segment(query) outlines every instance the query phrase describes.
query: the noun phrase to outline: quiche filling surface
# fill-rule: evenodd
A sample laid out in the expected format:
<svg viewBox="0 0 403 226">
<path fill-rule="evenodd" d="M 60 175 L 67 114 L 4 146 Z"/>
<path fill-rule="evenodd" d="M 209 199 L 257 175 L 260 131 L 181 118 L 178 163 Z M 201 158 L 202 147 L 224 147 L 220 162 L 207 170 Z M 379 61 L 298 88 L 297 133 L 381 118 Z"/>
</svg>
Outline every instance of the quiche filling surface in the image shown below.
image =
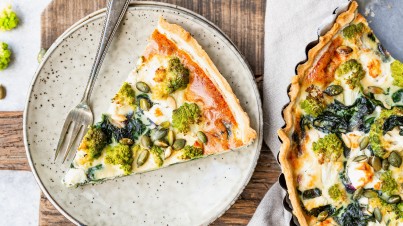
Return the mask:
<svg viewBox="0 0 403 226">
<path fill-rule="evenodd" d="M 249 119 L 243 110 L 228 84 L 215 67 L 204 51 L 190 35 L 178 25 L 170 24 L 161 18 L 158 27 L 150 37 L 150 42 L 144 53 L 139 60 L 136 68 L 113 98 L 108 112 L 104 114 L 101 121 L 90 127 L 79 147 L 72 164 L 63 181 L 67 186 L 71 186 L 97 182 L 120 176 L 149 171 L 174 164 L 224 152 L 250 144 L 256 138 L 256 132 L 249 127 Z"/>
<path fill-rule="evenodd" d="M 293 203 L 294 210 L 301 225 L 403 225 L 403 97 L 403 64 L 391 56 L 382 46 L 362 16 L 355 11 L 356 3 L 352 2 L 349 11 L 340 17 L 348 23 L 338 23 L 333 27 L 331 37 L 320 42 L 324 45 L 317 53 L 295 83 L 291 90 L 295 92 L 293 101 L 285 111 L 289 114 L 286 128 L 278 133 L 284 142 L 288 136 L 287 150 L 282 150 L 282 162 Z"/>
</svg>

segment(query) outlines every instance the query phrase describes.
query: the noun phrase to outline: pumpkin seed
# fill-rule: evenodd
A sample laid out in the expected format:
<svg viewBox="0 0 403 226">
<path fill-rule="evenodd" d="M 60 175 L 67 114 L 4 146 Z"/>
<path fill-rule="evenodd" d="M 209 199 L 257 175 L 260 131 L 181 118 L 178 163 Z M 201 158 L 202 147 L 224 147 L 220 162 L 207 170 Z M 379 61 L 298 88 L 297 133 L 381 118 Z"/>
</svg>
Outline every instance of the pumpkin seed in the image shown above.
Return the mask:
<svg viewBox="0 0 403 226">
<path fill-rule="evenodd" d="M 166 100 L 167 101 L 167 105 L 172 109 L 175 110 L 177 108 L 177 104 L 175 99 L 171 96 L 168 96 Z"/>
<path fill-rule="evenodd" d="M 363 195 L 365 197 L 370 198 L 374 198 L 378 196 L 378 193 L 372 190 L 364 190 Z"/>
<path fill-rule="evenodd" d="M 388 159 L 384 159 L 382 162 L 382 169 L 386 171 L 387 170 L 389 169 L 389 164 L 390 166 Z"/>
<path fill-rule="evenodd" d="M 401 199 L 400 195 L 394 195 L 390 196 L 387 200 L 387 203 L 391 204 L 395 204 L 400 202 L 401 200 Z"/>
<path fill-rule="evenodd" d="M 342 134 L 341 136 L 344 143 L 347 148 L 351 148 L 351 142 L 348 136 L 343 133 Z"/>
<path fill-rule="evenodd" d="M 392 151 L 388 158 L 388 160 L 390 164 L 391 165 L 398 168 L 400 167 L 402 163 L 402 159 L 398 153 L 394 151 Z"/>
<path fill-rule="evenodd" d="M 41 48 L 37 56 L 37 59 L 38 63 L 41 63 L 45 54 L 47 50 L 43 48 Z"/>
<path fill-rule="evenodd" d="M 383 94 L 384 92 L 385 91 L 381 88 L 376 86 L 369 86 L 368 88 L 367 86 L 368 92 L 375 94 Z"/>
<path fill-rule="evenodd" d="M 366 161 L 367 160 L 367 156 L 365 155 L 361 155 L 356 157 L 352 160 L 355 162 L 360 162 L 365 160 Z"/>
<path fill-rule="evenodd" d="M 205 144 L 206 144 L 208 140 L 207 141 L 207 137 L 204 132 L 200 131 L 198 131 L 197 134 L 197 136 L 199 140 L 200 141 Z"/>
<path fill-rule="evenodd" d="M 148 111 L 150 108 L 151 107 L 150 104 L 147 99 L 143 98 L 141 98 L 139 104 L 140 102 L 140 108 L 144 111 Z"/>
<path fill-rule="evenodd" d="M 166 136 L 168 132 L 168 130 L 164 128 L 160 128 L 155 130 L 154 131 L 151 135 L 151 140 L 154 140 L 152 141 L 158 140 Z"/>
<path fill-rule="evenodd" d="M 353 198 L 354 200 L 358 200 L 361 196 L 363 193 L 363 188 L 358 188 L 353 194 Z"/>
<path fill-rule="evenodd" d="M 150 87 L 144 82 L 137 82 L 136 84 L 136 88 L 140 91 L 144 93 L 146 93 L 150 92 Z"/>
<path fill-rule="evenodd" d="M 376 209 L 375 207 L 373 214 L 374 212 L 374 216 L 376 220 L 376 221 L 380 223 L 382 220 L 382 216 L 381 212 L 377 206 Z"/>
<path fill-rule="evenodd" d="M 164 147 L 162 148 L 168 147 L 168 144 L 164 141 L 160 140 L 156 140 L 155 142 L 154 140 L 154 145 L 158 146 L 159 147 Z"/>
<path fill-rule="evenodd" d="M 0 86 L 0 100 L 5 98 L 6 94 L 6 91 L 3 85 L 1 83 Z"/>
<path fill-rule="evenodd" d="M 369 142 L 369 137 L 367 136 L 363 137 L 362 137 L 360 141 L 360 149 L 362 150 L 366 148 L 368 146 Z"/>
<path fill-rule="evenodd" d="M 128 138 L 121 138 L 123 139 L 119 140 L 119 143 L 126 145 L 132 145 L 134 143 L 132 139 Z"/>
<path fill-rule="evenodd" d="M 167 139 L 168 143 L 171 147 L 172 146 L 175 140 L 175 134 L 171 129 L 169 132 L 168 130 Z"/>
<path fill-rule="evenodd" d="M 172 153 L 172 148 L 171 147 L 167 147 L 164 152 L 164 159 L 166 159 L 170 157 Z"/>
<path fill-rule="evenodd" d="M 340 46 L 336 49 L 337 53 L 344 55 L 348 55 L 353 52 L 353 49 L 350 47 L 342 45 L 343 46 Z"/>
<path fill-rule="evenodd" d="M 329 214 L 328 211 L 324 210 L 326 211 L 323 211 L 320 213 L 319 214 L 317 217 L 318 222 L 319 221 L 323 221 L 327 218 Z"/>
<path fill-rule="evenodd" d="M 332 85 L 328 86 L 324 91 L 324 93 L 325 93 L 330 96 L 334 96 L 338 95 L 343 92 L 343 87 L 339 85 Z"/>
<path fill-rule="evenodd" d="M 302 198 L 305 200 L 311 199 L 321 196 L 322 194 L 321 190 L 319 188 L 315 188 L 313 189 L 309 189 L 302 192 Z"/>
<path fill-rule="evenodd" d="M 399 203 L 397 206 L 399 210 L 403 212 L 403 203 Z"/>
<path fill-rule="evenodd" d="M 186 140 L 184 139 L 176 139 L 172 146 L 174 150 L 181 150 L 185 145 L 186 144 Z"/>
<path fill-rule="evenodd" d="M 163 128 L 168 129 L 170 126 L 170 122 L 169 121 L 166 121 L 162 122 L 159 126 Z"/>
<path fill-rule="evenodd" d="M 137 159 L 137 167 L 139 167 L 143 165 L 147 160 L 149 156 L 149 151 L 145 149 L 143 149 L 140 153 Z"/>
<path fill-rule="evenodd" d="M 369 164 L 372 166 L 375 171 L 378 171 L 382 169 L 382 163 L 380 158 L 376 156 L 371 156 L 369 160 Z"/>
<path fill-rule="evenodd" d="M 145 135 L 143 137 L 142 135 L 140 142 L 143 147 L 150 149 L 152 147 L 152 143 L 150 137 Z"/>
</svg>

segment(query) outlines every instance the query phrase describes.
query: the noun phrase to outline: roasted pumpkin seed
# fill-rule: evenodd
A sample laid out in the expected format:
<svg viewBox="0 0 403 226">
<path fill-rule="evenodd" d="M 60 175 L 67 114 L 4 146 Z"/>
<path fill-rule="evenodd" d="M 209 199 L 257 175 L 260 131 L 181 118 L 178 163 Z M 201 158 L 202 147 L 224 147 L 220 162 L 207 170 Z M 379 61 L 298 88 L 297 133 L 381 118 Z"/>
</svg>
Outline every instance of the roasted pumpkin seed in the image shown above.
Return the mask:
<svg viewBox="0 0 403 226">
<path fill-rule="evenodd" d="M 329 214 L 328 211 L 324 210 L 326 211 L 323 211 L 320 213 L 319 214 L 317 217 L 318 222 L 319 221 L 323 221 L 327 218 Z"/>
<path fill-rule="evenodd" d="M 153 141 L 161 139 L 167 135 L 168 131 L 168 130 L 164 128 L 160 128 L 155 130 L 154 131 L 151 135 L 151 140 L 153 140 Z"/>
<path fill-rule="evenodd" d="M 140 91 L 144 93 L 146 93 L 150 92 L 150 87 L 144 82 L 137 82 L 136 84 L 136 88 Z"/>
<path fill-rule="evenodd" d="M 343 46 L 340 46 L 336 49 L 337 53 L 344 55 L 348 55 L 352 53 L 353 51 L 354 50 L 350 47 L 342 45 Z"/>
<path fill-rule="evenodd" d="M 121 138 L 123 139 L 119 140 L 119 143 L 126 145 L 132 145 L 134 143 L 132 139 L 128 138 Z"/>
<path fill-rule="evenodd" d="M 402 159 L 400 155 L 397 152 L 393 151 L 392 151 L 389 156 L 388 158 L 389 164 L 393 166 L 398 168 L 400 167 L 402 163 Z"/>
<path fill-rule="evenodd" d="M 358 200 L 361 196 L 363 193 L 363 188 L 358 188 L 353 194 L 353 198 L 354 200 Z"/>
<path fill-rule="evenodd" d="M 335 96 L 341 94 L 343 91 L 343 87 L 339 85 L 332 85 L 328 86 L 324 91 L 324 93 L 325 93 L 330 96 Z"/>
<path fill-rule="evenodd" d="M 386 171 L 387 170 L 389 169 L 389 164 L 390 166 L 388 159 L 384 159 L 382 162 L 382 169 Z"/>
<path fill-rule="evenodd" d="M 167 139 L 168 143 L 171 147 L 172 146 L 175 140 L 175 134 L 171 129 L 169 132 L 168 130 Z"/>
<path fill-rule="evenodd" d="M 382 169 L 382 163 L 380 158 L 376 156 L 371 156 L 369 160 L 369 164 L 372 166 L 375 171 L 378 171 Z"/>
<path fill-rule="evenodd" d="M 207 137 L 204 132 L 200 131 L 198 131 L 197 134 L 198 140 L 204 144 L 206 144 L 208 141 Z"/>
<path fill-rule="evenodd" d="M 365 161 L 369 158 L 365 155 L 359 155 L 361 156 L 356 156 L 353 160 L 354 162 L 358 162 Z"/>
<path fill-rule="evenodd" d="M 172 153 L 172 148 L 171 147 L 167 147 L 164 151 L 164 159 L 166 159 L 170 157 Z"/>
<path fill-rule="evenodd" d="M 370 198 L 374 198 L 378 196 L 378 193 L 372 190 L 364 190 L 363 195 L 365 197 Z"/>
<path fill-rule="evenodd" d="M 351 142 L 349 138 L 346 134 L 342 133 L 342 135 L 341 136 L 344 143 L 347 148 L 351 148 Z"/>
<path fill-rule="evenodd" d="M 174 150 L 180 150 L 185 146 L 186 142 L 186 140 L 184 139 L 176 139 L 172 146 Z"/>
<path fill-rule="evenodd" d="M 390 196 L 387 200 L 387 203 L 391 204 L 395 204 L 400 202 L 401 200 L 401 199 L 400 195 L 394 195 Z"/>
<path fill-rule="evenodd" d="M 383 94 L 384 92 L 385 91 L 381 88 L 376 86 L 369 86 L 368 87 L 367 86 L 368 92 L 375 94 Z"/>
<path fill-rule="evenodd" d="M 150 149 L 152 147 L 152 143 L 150 137 L 145 135 L 144 134 L 141 138 L 140 142 L 143 147 L 146 148 Z"/>
<path fill-rule="evenodd" d="M 365 136 L 361 138 L 360 141 L 359 146 L 360 144 L 360 149 L 362 150 L 366 148 L 368 146 L 369 142 L 369 137 L 367 136 Z"/>
<path fill-rule="evenodd" d="M 3 85 L 1 83 L 0 86 L 0 100 L 5 98 L 6 94 L 6 91 Z"/>
<path fill-rule="evenodd" d="M 168 144 L 164 141 L 160 140 L 156 140 L 155 142 L 154 140 L 154 145 L 158 146 L 159 147 L 164 147 L 162 148 L 168 147 Z"/>
<path fill-rule="evenodd" d="M 166 121 L 162 122 L 159 126 L 163 128 L 168 129 L 170 126 L 170 122 L 169 121 Z"/>
<path fill-rule="evenodd" d="M 141 98 L 139 104 L 140 104 L 140 108 L 144 111 L 148 111 L 149 110 L 151 106 L 148 100 L 144 98 Z"/>
<path fill-rule="evenodd" d="M 147 160 L 149 156 L 149 151 L 145 149 L 143 149 L 140 153 L 137 159 L 137 167 L 139 167 L 143 165 Z"/>
<path fill-rule="evenodd" d="M 374 216 L 376 220 L 376 221 L 380 223 L 382 220 L 382 214 L 378 207 L 375 208 L 373 214 L 374 212 Z"/>
</svg>

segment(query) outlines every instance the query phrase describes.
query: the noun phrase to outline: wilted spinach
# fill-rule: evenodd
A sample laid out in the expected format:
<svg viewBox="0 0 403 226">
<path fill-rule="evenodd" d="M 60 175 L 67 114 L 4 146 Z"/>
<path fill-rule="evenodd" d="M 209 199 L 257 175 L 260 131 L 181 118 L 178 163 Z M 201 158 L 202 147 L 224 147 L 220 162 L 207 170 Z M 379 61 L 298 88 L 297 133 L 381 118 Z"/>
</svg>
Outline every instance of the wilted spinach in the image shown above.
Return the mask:
<svg viewBox="0 0 403 226">
<path fill-rule="evenodd" d="M 96 171 L 103 168 L 103 165 L 102 164 L 98 164 L 98 165 L 92 167 L 88 169 L 87 174 L 87 178 L 91 180 L 92 181 L 96 180 L 95 177 L 95 171 Z"/>
<path fill-rule="evenodd" d="M 374 217 L 371 215 L 365 215 L 362 211 L 358 203 L 352 203 L 347 206 L 347 207 L 341 215 L 341 216 L 336 218 L 337 221 L 340 225 L 345 226 L 366 226 L 370 221 L 374 221 Z"/>
<path fill-rule="evenodd" d="M 137 140 L 146 130 L 146 126 L 144 125 L 140 119 L 133 117 L 133 114 L 130 114 L 126 116 L 127 120 L 123 122 L 124 126 L 120 128 L 116 126 L 111 123 L 108 116 L 104 115 L 101 122 L 98 125 L 107 136 L 108 138 L 108 142 L 111 143 L 112 141 L 112 137 L 115 141 L 119 141 L 123 138 L 129 138 L 133 140 Z"/>
<path fill-rule="evenodd" d="M 383 125 L 383 134 L 385 134 L 389 131 L 393 130 L 396 127 L 402 127 L 403 125 L 403 116 L 402 116 L 393 115 L 386 119 Z"/>
</svg>

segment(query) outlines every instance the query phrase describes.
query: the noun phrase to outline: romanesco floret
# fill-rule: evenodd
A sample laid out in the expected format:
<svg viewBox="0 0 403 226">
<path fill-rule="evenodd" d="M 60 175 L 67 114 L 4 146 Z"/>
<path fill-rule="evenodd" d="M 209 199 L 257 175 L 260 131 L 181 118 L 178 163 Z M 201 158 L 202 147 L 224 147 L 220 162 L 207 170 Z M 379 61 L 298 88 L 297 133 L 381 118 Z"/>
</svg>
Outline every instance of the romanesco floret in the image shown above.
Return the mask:
<svg viewBox="0 0 403 226">
<path fill-rule="evenodd" d="M 88 161 L 92 161 L 94 159 L 98 158 L 101 154 L 103 149 L 107 144 L 107 138 L 106 134 L 101 130 L 103 129 L 94 126 L 90 126 L 80 145 L 79 150 L 81 150 L 85 151 L 87 155 L 86 157 Z"/>
<path fill-rule="evenodd" d="M 198 158 L 202 156 L 203 156 L 203 149 L 198 147 L 187 145 L 182 149 L 182 155 L 179 157 L 182 159 L 191 159 Z"/>
<path fill-rule="evenodd" d="M 11 60 L 11 52 L 8 48 L 8 44 L 4 43 L 5 42 L 0 42 L 0 70 L 3 70 L 7 68 L 8 67 Z"/>
<path fill-rule="evenodd" d="M 339 76 L 347 74 L 350 72 L 352 72 L 350 76 L 346 79 L 346 84 L 348 84 L 351 89 L 353 89 L 361 86 L 360 81 L 364 78 L 365 74 L 365 72 L 363 69 L 362 64 L 360 64 L 357 60 L 353 59 L 347 61 L 342 64 L 337 68 L 336 73 Z"/>
<path fill-rule="evenodd" d="M 316 117 L 322 113 L 325 108 L 325 105 L 320 101 L 316 99 L 307 97 L 309 98 L 306 99 L 304 100 L 300 103 L 301 108 L 308 114 L 313 116 Z"/>
<path fill-rule="evenodd" d="M 319 139 L 318 141 L 313 143 L 313 151 L 317 154 L 319 158 L 319 162 L 322 163 L 325 161 L 335 161 L 340 157 L 343 152 L 343 148 L 342 141 L 338 138 L 336 134 L 329 134 L 324 137 Z"/>
<path fill-rule="evenodd" d="M 393 84 L 400 87 L 403 87 L 403 63 L 397 60 L 393 61 L 390 66 L 392 74 L 393 80 L 394 78 Z"/>
<path fill-rule="evenodd" d="M 169 64 L 167 72 L 167 88 L 169 93 L 173 93 L 174 91 L 186 88 L 189 82 L 189 69 L 184 66 L 177 57 L 176 57 L 169 59 Z"/>
<path fill-rule="evenodd" d="M 172 126 L 181 132 L 185 133 L 189 131 L 190 127 L 191 124 L 198 123 L 200 120 L 201 116 L 201 112 L 197 104 L 193 103 L 184 103 L 182 106 L 177 109 L 176 108 L 173 112 L 172 119 Z"/>
<path fill-rule="evenodd" d="M 163 160 L 161 156 L 162 155 L 164 151 L 159 147 L 157 146 L 153 146 L 150 150 L 150 152 L 153 156 L 154 161 L 157 166 L 160 167 L 163 165 Z"/>
<path fill-rule="evenodd" d="M 382 173 L 380 178 L 382 182 L 381 188 L 382 192 L 386 194 L 386 195 L 390 195 L 397 191 L 398 189 L 398 185 L 396 181 L 392 176 L 392 172 L 391 171 L 387 171 L 383 173 Z"/>
<path fill-rule="evenodd" d="M 0 30 L 5 31 L 11 30 L 18 26 L 18 22 L 19 24 L 19 19 L 17 15 L 11 8 L 11 6 L 4 8 L 3 10 L 0 14 Z"/>
<path fill-rule="evenodd" d="M 112 100 L 115 103 L 121 105 L 127 106 L 131 106 L 132 108 L 136 108 L 136 97 L 135 92 L 131 85 L 127 82 L 125 82 L 122 86 L 118 92 Z"/>
<path fill-rule="evenodd" d="M 133 160 L 133 153 L 129 146 L 127 145 L 121 144 L 119 143 L 113 146 L 107 146 L 106 153 L 105 162 L 109 164 L 118 165 L 120 165 L 121 170 L 124 170 L 124 174 L 127 175 L 131 173 Z"/>
<path fill-rule="evenodd" d="M 328 193 L 330 197 L 331 198 L 336 201 L 338 201 L 342 199 L 344 195 L 344 193 L 342 189 L 341 189 L 339 184 L 335 184 L 328 189 Z"/>
<path fill-rule="evenodd" d="M 370 128 L 369 137 L 371 147 L 375 155 L 381 158 L 385 158 L 388 152 L 383 148 L 384 144 L 383 131 L 383 127 L 384 123 L 390 116 L 395 115 L 403 115 L 403 110 L 397 107 L 394 108 L 389 110 L 387 109 L 382 110 L 379 116 L 371 126 Z"/>
<path fill-rule="evenodd" d="M 365 25 L 363 23 L 359 23 L 357 24 L 352 24 L 343 29 L 343 36 L 349 39 L 355 38 L 356 37 L 362 35 L 365 30 Z"/>
</svg>

